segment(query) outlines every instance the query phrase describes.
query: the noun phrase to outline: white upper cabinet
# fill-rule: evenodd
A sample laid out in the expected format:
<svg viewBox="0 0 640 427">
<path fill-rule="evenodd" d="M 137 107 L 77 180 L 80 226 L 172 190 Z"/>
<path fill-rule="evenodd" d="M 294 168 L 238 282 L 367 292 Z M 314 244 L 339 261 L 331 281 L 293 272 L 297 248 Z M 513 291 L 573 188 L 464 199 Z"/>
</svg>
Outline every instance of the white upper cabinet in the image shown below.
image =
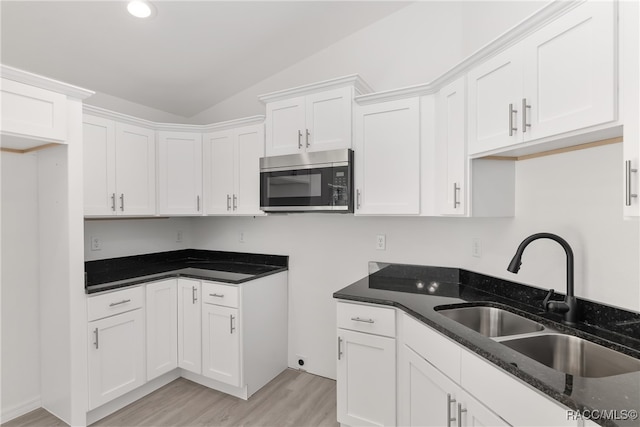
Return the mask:
<svg viewBox="0 0 640 427">
<path fill-rule="evenodd" d="M 420 111 L 419 97 L 411 98 L 364 105 L 356 107 L 354 156 L 355 162 L 356 214 L 418 215 L 420 211 Z"/>
<path fill-rule="evenodd" d="M 266 156 L 272 156 L 347 148 L 352 147 L 352 122 L 353 100 L 355 95 L 369 92 L 370 88 L 356 75 L 353 75 L 261 96 L 260 100 L 266 103 L 266 139 L 265 150 Z"/>
<path fill-rule="evenodd" d="M 346 148 L 351 148 L 353 90 L 350 86 L 332 90 L 275 102 L 267 104 L 266 141 L 266 154 L 270 156 Z"/>
<path fill-rule="evenodd" d="M 264 214 L 259 208 L 259 159 L 264 156 L 264 128 L 262 124 L 248 126 L 204 134 L 204 169 L 205 213 L 230 215 L 234 214 L 253 215 Z"/>
<path fill-rule="evenodd" d="M 84 216 L 105 216 L 122 215 L 126 216 L 147 215 L 156 215 L 156 169 L 155 132 L 150 129 L 116 122 L 106 118 L 84 115 L 83 122 L 84 189 Z"/>
<path fill-rule="evenodd" d="M 469 96 L 469 154 L 475 154 L 584 129 L 616 120 L 617 105 L 616 46 L 616 4 L 612 2 L 586 1 L 535 32 L 517 44 L 468 72 Z"/>
<path fill-rule="evenodd" d="M 203 211 L 203 206 L 202 188 L 203 184 L 202 165 L 202 138 L 200 133 L 161 131 L 159 135 L 159 153 L 158 157 L 159 169 L 159 180 L 158 185 L 159 193 L 158 209 L 160 215 L 200 215 Z"/>
<path fill-rule="evenodd" d="M 1 111 L 1 124 L 2 134 L 28 138 L 33 138 L 50 142 L 64 143 L 67 138 L 67 97 L 63 94 L 7 79 L 2 78 L 0 88 L 2 106 Z"/>
</svg>

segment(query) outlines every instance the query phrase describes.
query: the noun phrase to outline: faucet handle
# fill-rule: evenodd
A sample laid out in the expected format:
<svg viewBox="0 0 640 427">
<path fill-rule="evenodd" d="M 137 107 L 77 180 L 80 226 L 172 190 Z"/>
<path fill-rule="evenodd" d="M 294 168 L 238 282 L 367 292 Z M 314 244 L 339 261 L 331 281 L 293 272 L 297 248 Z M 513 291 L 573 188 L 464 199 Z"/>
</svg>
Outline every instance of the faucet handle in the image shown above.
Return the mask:
<svg viewBox="0 0 640 427">
<path fill-rule="evenodd" d="M 547 294 L 542 303 L 544 309 L 547 310 L 548 310 L 549 301 L 553 298 L 554 294 L 554 289 L 549 289 L 548 293 Z"/>
</svg>

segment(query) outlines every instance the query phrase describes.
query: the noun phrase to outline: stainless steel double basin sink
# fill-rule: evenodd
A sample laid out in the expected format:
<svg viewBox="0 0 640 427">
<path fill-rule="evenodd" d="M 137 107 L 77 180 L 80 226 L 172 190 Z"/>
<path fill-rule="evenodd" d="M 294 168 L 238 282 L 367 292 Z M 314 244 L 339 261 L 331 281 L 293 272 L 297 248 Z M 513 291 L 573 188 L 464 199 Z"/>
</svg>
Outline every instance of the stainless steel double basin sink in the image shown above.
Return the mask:
<svg viewBox="0 0 640 427">
<path fill-rule="evenodd" d="M 435 308 L 437 312 L 483 335 L 493 339 L 523 355 L 558 371 L 580 377 L 598 378 L 640 371 L 640 360 L 573 335 L 562 334 L 535 321 L 497 307 L 474 305 L 454 308 Z"/>
</svg>

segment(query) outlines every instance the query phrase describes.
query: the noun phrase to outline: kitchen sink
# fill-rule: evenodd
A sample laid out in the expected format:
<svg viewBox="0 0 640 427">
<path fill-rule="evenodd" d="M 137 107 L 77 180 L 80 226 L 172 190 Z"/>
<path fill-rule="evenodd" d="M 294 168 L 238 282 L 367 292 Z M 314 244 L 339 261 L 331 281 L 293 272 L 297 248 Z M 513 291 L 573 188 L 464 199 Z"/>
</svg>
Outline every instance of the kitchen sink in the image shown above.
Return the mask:
<svg viewBox="0 0 640 427">
<path fill-rule="evenodd" d="M 440 310 L 436 309 L 439 313 L 487 337 L 499 337 L 529 333 L 542 331 L 544 326 L 534 321 L 502 309 L 494 307 L 482 306 L 472 306 L 470 307 L 464 307 L 444 309 Z"/>
<path fill-rule="evenodd" d="M 640 371 L 640 360 L 575 336 L 556 334 L 542 334 L 510 339 L 501 341 L 502 344 L 553 369 L 569 374 L 581 377 L 599 378 Z"/>
</svg>

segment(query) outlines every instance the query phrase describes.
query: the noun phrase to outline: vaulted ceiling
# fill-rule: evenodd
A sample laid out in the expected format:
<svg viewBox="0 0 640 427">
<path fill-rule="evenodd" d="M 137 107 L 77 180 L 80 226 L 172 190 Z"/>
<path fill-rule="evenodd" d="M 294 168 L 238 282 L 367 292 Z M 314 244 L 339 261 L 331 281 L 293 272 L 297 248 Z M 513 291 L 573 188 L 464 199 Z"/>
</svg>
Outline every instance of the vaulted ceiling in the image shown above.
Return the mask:
<svg viewBox="0 0 640 427">
<path fill-rule="evenodd" d="M 1 63 L 184 117 L 190 117 L 321 50 L 341 39 L 409 4 L 403 1 L 155 1 L 156 16 L 146 21 L 128 15 L 125 1 L 4 1 L 0 2 L 1 26 Z"/>
</svg>

